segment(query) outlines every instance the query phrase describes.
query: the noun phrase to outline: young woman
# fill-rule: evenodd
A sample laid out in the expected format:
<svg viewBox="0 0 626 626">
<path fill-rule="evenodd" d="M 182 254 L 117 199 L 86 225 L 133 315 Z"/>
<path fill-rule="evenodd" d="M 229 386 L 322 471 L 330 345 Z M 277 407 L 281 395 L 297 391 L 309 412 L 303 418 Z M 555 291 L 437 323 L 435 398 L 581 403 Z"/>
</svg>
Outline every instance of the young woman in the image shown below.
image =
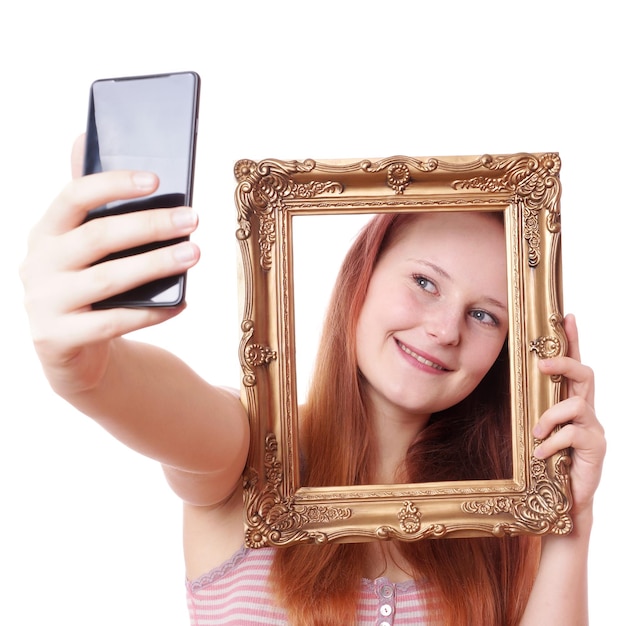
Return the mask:
<svg viewBox="0 0 626 626">
<path fill-rule="evenodd" d="M 35 347 L 53 389 L 124 443 L 162 463 L 169 484 L 184 502 L 184 543 L 191 624 L 494 624 L 586 624 L 586 566 L 594 493 L 599 481 L 605 446 L 603 431 L 593 411 L 593 373 L 580 363 L 574 319 L 565 318 L 570 354 L 538 364 L 545 375 L 563 374 L 568 380 L 568 398 L 542 415 L 534 434 L 545 441 L 535 454 L 544 457 L 571 446 L 575 533 L 565 537 L 491 539 L 450 539 L 405 543 L 370 543 L 243 550 L 241 476 L 249 444 L 247 415 L 235 394 L 210 385 L 169 352 L 123 338 L 125 333 L 167 320 L 183 310 L 143 309 L 92 310 L 89 304 L 152 279 L 185 271 L 199 261 L 198 247 L 190 241 L 129 258 L 91 265 L 108 253 L 155 240 L 169 240 L 192 233 L 198 220 L 190 208 L 147 211 L 83 223 L 86 211 L 111 200 L 148 195 L 159 183 L 150 173 L 112 172 L 76 179 L 65 188 L 33 230 L 21 272 Z M 510 472 L 507 462 L 492 464 L 502 446 L 502 397 L 495 397 L 506 361 L 507 305 L 503 226 L 490 214 L 432 214 L 411 218 L 381 218 L 366 229 L 344 265 L 334 297 L 303 424 L 306 482 L 317 485 L 408 481 Z M 75 171 L 80 171 L 80 145 L 74 156 Z M 451 454 L 463 440 L 465 453 Z"/>
</svg>

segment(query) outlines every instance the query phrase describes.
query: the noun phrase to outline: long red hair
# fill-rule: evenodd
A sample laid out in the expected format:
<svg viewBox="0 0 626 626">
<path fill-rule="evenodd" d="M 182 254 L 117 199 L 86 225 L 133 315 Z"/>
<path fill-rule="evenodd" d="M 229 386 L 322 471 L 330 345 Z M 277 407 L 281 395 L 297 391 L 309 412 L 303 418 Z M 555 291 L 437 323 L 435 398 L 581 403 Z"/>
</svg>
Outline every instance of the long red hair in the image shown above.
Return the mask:
<svg viewBox="0 0 626 626">
<path fill-rule="evenodd" d="M 330 302 L 306 406 L 302 411 L 301 438 L 304 459 L 303 484 L 317 486 L 370 484 L 375 462 L 369 424 L 356 357 L 356 325 L 377 260 L 414 214 L 380 214 L 366 225 L 343 261 Z M 451 538 L 396 543 L 416 580 L 425 577 L 440 594 L 442 614 L 431 616 L 434 622 L 454 625 L 513 626 L 520 621 L 534 580 L 539 556 L 539 539 L 525 536 L 498 538 Z M 474 392 L 459 404 L 434 415 L 410 447 L 398 482 L 412 483 L 445 480 L 506 478 L 512 476 L 512 459 L 501 451 L 511 449 L 508 352 L 506 343 L 493 367 Z M 289 613 L 290 622 L 298 626 L 332 626 L 336 624 L 354 624 L 367 557 L 362 543 L 296 546 L 277 550 L 270 575 L 276 599 Z"/>
</svg>

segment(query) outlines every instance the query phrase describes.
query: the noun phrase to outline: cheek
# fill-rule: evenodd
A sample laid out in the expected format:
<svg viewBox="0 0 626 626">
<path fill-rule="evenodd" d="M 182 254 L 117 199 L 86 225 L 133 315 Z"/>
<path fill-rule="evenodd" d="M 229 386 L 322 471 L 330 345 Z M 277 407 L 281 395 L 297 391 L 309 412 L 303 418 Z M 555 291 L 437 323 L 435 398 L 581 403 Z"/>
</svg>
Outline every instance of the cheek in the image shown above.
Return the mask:
<svg viewBox="0 0 626 626">
<path fill-rule="evenodd" d="M 401 327 L 414 327 L 419 321 L 421 308 L 414 295 L 408 290 L 397 290 L 393 303 L 395 317 Z"/>
<path fill-rule="evenodd" d="M 397 285 L 395 289 L 389 289 L 381 299 L 380 314 L 386 326 L 386 330 L 390 332 L 411 329 L 415 327 L 419 324 L 421 316 L 420 314 L 421 308 L 414 295 L 410 290 Z"/>
<path fill-rule="evenodd" d="M 419 302 L 412 290 L 404 284 L 375 275 L 370 284 L 357 324 L 356 334 L 357 346 L 365 342 L 371 343 L 374 336 L 383 339 L 395 332 L 414 328 L 419 324 L 422 316 L 423 304 Z"/>
</svg>

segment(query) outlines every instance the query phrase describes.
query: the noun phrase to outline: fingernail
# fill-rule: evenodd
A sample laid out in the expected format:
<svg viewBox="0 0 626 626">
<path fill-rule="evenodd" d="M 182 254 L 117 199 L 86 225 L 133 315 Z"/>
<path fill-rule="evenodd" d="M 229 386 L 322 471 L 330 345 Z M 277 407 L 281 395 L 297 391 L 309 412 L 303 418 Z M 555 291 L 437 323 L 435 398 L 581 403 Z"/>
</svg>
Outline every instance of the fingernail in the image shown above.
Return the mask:
<svg viewBox="0 0 626 626">
<path fill-rule="evenodd" d="M 195 249 L 191 244 L 187 243 L 183 243 L 174 247 L 173 253 L 176 260 L 181 263 L 187 263 L 195 259 Z"/>
<path fill-rule="evenodd" d="M 149 172 L 134 172 L 132 175 L 132 179 L 134 184 L 138 189 L 145 190 L 150 190 L 154 188 L 157 182 L 157 179 L 155 175 Z"/>
<path fill-rule="evenodd" d="M 534 451 L 534 456 L 539 459 L 542 459 L 543 457 L 543 450 L 541 445 L 539 446 L 537 446 Z"/>
<path fill-rule="evenodd" d="M 186 228 L 191 227 L 195 225 L 197 221 L 197 214 L 193 210 L 189 208 L 184 207 L 182 208 L 178 208 L 172 211 L 171 215 L 172 223 L 178 228 Z"/>
</svg>

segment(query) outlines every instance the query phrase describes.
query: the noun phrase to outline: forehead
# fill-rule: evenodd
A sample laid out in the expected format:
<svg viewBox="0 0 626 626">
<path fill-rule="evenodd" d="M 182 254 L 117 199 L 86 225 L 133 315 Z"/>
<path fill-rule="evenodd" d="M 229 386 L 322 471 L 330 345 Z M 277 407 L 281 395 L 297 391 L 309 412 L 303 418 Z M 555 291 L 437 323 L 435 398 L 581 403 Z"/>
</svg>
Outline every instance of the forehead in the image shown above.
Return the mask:
<svg viewBox="0 0 626 626">
<path fill-rule="evenodd" d="M 506 249 L 504 223 L 501 214 L 480 212 L 430 212 L 410 215 L 408 219 L 400 221 L 380 258 L 375 271 L 409 273 L 428 268 L 435 273 L 475 297 L 489 297 L 505 303 L 508 287 Z"/>
<path fill-rule="evenodd" d="M 456 212 L 440 211 L 434 212 L 418 213 L 402 216 L 391 234 L 386 247 L 386 251 L 399 247 L 406 248 L 414 247 L 434 249 L 442 253 L 467 252 L 483 250 L 487 249 L 498 254 L 505 255 L 505 243 L 503 219 L 501 214 L 481 212 Z"/>
</svg>

